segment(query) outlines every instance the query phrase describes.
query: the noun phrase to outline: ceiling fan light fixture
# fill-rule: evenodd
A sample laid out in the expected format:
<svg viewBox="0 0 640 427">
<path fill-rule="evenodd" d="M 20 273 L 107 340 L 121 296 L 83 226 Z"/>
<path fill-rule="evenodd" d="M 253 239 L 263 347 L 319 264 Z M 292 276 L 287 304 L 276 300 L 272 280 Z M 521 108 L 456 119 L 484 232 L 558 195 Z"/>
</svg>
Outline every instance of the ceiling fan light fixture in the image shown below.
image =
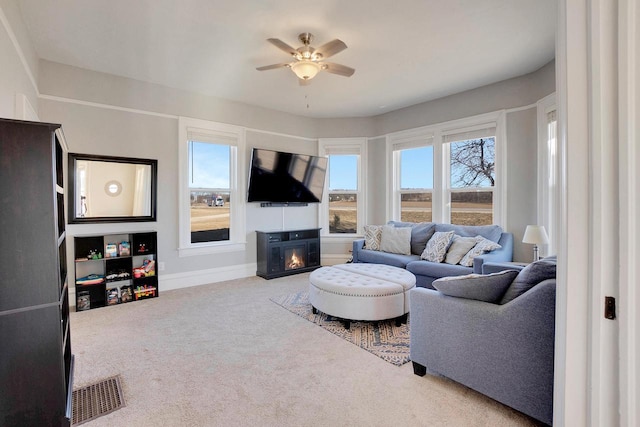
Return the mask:
<svg viewBox="0 0 640 427">
<path fill-rule="evenodd" d="M 291 66 L 292 71 L 295 73 L 298 78 L 305 80 L 309 80 L 313 78 L 321 70 L 321 66 L 315 62 L 308 60 L 303 60 L 293 63 Z"/>
</svg>

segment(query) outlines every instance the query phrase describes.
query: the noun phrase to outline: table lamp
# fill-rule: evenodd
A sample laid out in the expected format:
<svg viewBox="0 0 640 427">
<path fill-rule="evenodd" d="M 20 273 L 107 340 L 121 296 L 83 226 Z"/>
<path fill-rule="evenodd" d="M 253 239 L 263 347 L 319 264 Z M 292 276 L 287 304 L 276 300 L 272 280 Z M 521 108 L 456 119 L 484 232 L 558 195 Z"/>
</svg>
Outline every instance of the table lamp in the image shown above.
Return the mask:
<svg viewBox="0 0 640 427">
<path fill-rule="evenodd" d="M 533 244 L 534 262 L 538 260 L 539 256 L 538 245 L 545 244 L 549 244 L 549 239 L 544 226 L 536 225 L 527 225 L 523 238 L 522 242 L 524 243 Z"/>
</svg>

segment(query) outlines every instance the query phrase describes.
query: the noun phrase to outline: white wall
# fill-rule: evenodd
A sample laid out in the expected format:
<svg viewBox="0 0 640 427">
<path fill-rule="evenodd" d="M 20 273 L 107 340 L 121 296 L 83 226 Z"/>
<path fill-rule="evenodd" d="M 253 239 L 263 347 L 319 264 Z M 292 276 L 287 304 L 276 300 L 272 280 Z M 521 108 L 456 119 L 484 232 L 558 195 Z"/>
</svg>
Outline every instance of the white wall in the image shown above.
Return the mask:
<svg viewBox="0 0 640 427">
<path fill-rule="evenodd" d="M 13 0 L 0 0 L 0 117 L 24 119 L 23 99 L 18 100 L 18 108 L 16 108 L 16 97 L 20 94 L 24 95 L 35 112 L 38 107 L 38 95 L 36 87 L 38 68 L 38 60 L 27 34 L 25 26 L 21 18 L 17 2 Z"/>
<path fill-rule="evenodd" d="M 527 224 L 537 224 L 537 164 L 535 160 L 537 156 L 537 120 L 536 107 L 518 111 L 507 113 L 507 200 L 507 224 L 509 231 L 514 234 L 514 260 L 524 262 L 531 262 L 533 258 L 533 245 L 521 243 Z"/>
<path fill-rule="evenodd" d="M 175 202 L 178 198 L 178 116 L 183 115 L 247 127 L 245 159 L 249 158 L 251 148 L 256 147 L 317 154 L 317 137 L 350 136 L 370 136 L 377 132 L 395 129 L 398 122 L 415 127 L 429 124 L 438 119 L 448 120 L 479 114 L 489 108 L 494 110 L 523 107 L 523 100 L 518 101 L 517 93 L 526 94 L 524 103 L 536 97 L 539 92 L 553 91 L 548 71 L 552 64 L 532 74 L 405 109 L 373 118 L 353 119 L 311 119 L 175 90 L 133 80 L 42 61 L 40 113 L 43 120 L 62 123 L 70 151 L 81 153 L 158 159 L 158 221 L 154 224 L 104 225 L 74 225 L 70 227 L 69 235 L 152 227 L 159 232 L 159 257 L 165 264 L 164 276 L 189 284 L 189 276 L 202 272 L 215 280 L 230 277 L 211 273 L 221 268 L 240 276 L 252 271 L 256 259 L 255 230 L 272 230 L 316 227 L 318 223 L 318 206 L 278 208 L 262 208 L 253 203 L 247 205 L 246 218 L 247 248 L 245 252 L 178 257 L 178 210 Z M 508 178 L 509 230 L 518 235 L 536 212 L 535 162 L 536 132 L 535 100 L 524 109 L 507 113 L 508 157 Z M 385 138 L 381 135 L 370 139 L 368 146 L 368 190 L 367 223 L 385 222 L 386 184 Z M 348 256 L 350 242 L 327 239 L 321 251 L 326 258 Z M 516 259 L 528 260 L 531 248 L 516 241 Z M 437 110 L 437 115 L 423 115 Z"/>
</svg>

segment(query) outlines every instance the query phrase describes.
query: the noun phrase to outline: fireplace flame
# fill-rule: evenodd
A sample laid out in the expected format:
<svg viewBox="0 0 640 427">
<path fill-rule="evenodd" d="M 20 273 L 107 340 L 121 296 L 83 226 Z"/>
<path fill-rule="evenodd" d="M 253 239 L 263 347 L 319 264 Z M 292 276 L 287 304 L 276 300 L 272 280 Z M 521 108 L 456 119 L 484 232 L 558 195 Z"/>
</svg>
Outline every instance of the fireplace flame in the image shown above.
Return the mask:
<svg viewBox="0 0 640 427">
<path fill-rule="evenodd" d="M 297 256 L 295 250 L 294 250 L 289 260 L 287 265 L 287 269 L 292 269 L 304 267 L 304 265 L 302 259 Z"/>
</svg>

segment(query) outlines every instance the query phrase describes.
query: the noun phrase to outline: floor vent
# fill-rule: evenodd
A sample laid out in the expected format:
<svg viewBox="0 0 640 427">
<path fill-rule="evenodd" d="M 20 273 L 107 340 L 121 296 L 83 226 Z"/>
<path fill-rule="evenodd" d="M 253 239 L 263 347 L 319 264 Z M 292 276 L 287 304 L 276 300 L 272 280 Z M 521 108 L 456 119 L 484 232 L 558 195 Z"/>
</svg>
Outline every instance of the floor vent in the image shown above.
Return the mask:
<svg viewBox="0 0 640 427">
<path fill-rule="evenodd" d="M 114 411 L 125 406 L 119 376 L 114 376 L 84 387 L 74 390 L 72 398 L 72 425 L 78 425 Z"/>
</svg>

